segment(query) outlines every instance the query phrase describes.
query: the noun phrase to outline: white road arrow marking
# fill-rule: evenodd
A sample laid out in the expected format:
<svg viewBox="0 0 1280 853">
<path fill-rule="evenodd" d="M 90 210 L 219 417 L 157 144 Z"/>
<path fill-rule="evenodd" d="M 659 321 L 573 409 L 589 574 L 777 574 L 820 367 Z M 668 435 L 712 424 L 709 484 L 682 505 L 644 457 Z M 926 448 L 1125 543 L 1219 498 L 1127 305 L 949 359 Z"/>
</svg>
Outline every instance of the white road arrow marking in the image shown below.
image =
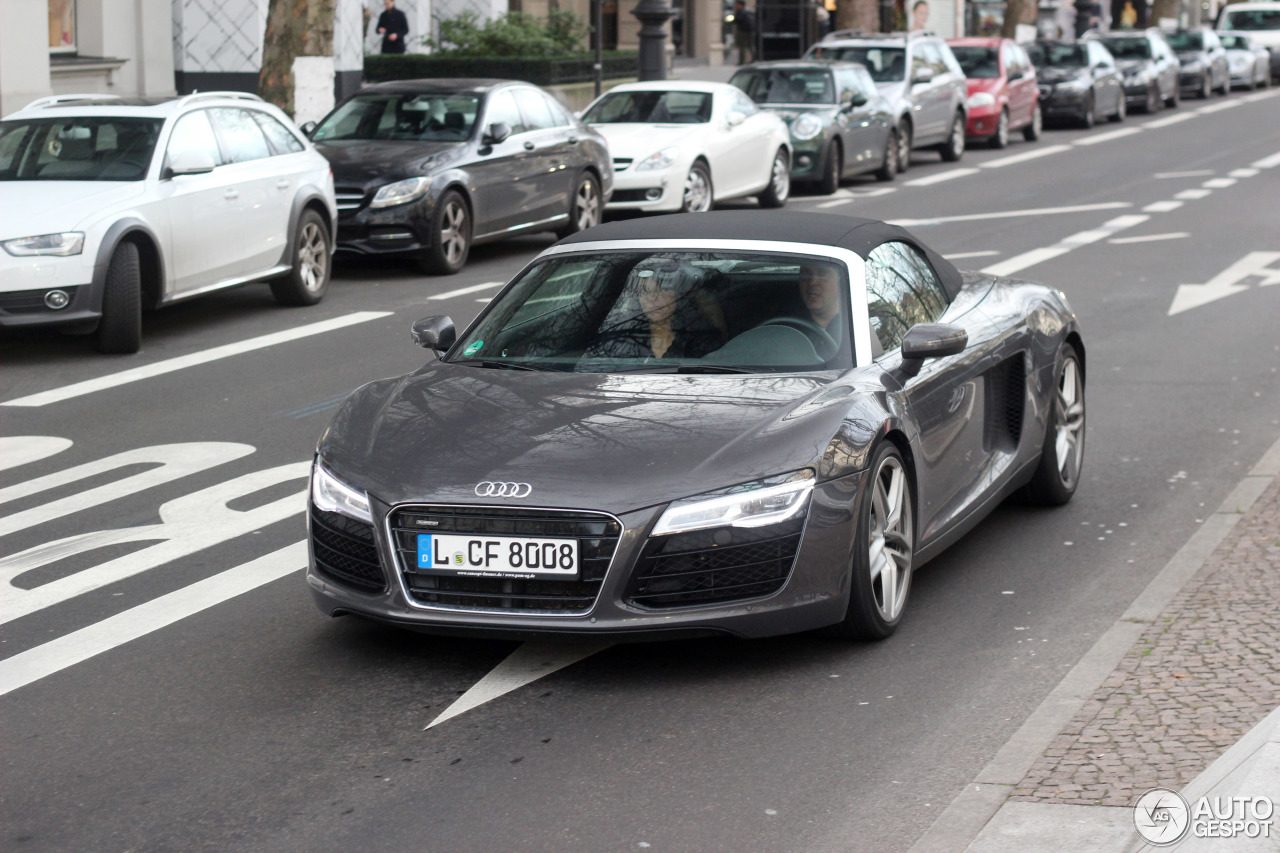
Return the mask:
<svg viewBox="0 0 1280 853">
<path fill-rule="evenodd" d="M 523 686 L 608 648 L 612 643 L 601 641 L 584 640 L 574 643 L 524 643 L 423 729 L 428 729 Z"/>
<path fill-rule="evenodd" d="M 1246 290 L 1249 286 L 1240 282 L 1252 276 L 1262 276 L 1259 286 L 1280 284 L 1280 270 L 1267 268 L 1273 263 L 1280 259 L 1280 252 L 1252 252 L 1203 284 L 1181 284 L 1167 314 L 1171 316 Z"/>
<path fill-rule="evenodd" d="M 34 462 L 55 455 L 72 446 L 73 442 L 65 438 L 46 436 L 14 436 L 12 437 L 0 437 L 0 471 Z"/>
</svg>

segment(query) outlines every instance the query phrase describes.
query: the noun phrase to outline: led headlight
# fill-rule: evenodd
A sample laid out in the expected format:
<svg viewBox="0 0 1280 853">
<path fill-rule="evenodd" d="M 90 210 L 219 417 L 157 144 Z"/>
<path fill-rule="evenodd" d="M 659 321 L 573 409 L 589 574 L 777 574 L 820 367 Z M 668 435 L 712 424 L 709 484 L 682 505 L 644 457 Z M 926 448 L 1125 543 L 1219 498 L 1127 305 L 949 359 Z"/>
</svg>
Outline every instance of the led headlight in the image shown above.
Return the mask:
<svg viewBox="0 0 1280 853">
<path fill-rule="evenodd" d="M 1065 93 L 1081 93 L 1085 91 L 1090 87 L 1090 83 L 1086 80 L 1076 78 L 1064 81 L 1058 84 L 1058 90 Z"/>
<path fill-rule="evenodd" d="M 822 120 L 811 113 L 799 116 L 792 122 L 790 130 L 792 137 L 799 141 L 805 141 L 814 138 L 822 132 Z"/>
<path fill-rule="evenodd" d="M 1190 60 L 1182 64 L 1181 67 L 1182 71 L 1192 72 L 1204 70 L 1205 66 L 1201 60 Z"/>
<path fill-rule="evenodd" d="M 995 98 L 992 94 L 984 92 L 979 92 L 969 97 L 967 103 L 970 109 L 976 108 L 989 107 L 995 105 Z"/>
<path fill-rule="evenodd" d="M 66 233 L 49 234 L 13 239 L 0 243 L 8 253 L 14 256 L 68 256 L 80 254 L 83 248 L 84 236 L 83 232 L 64 232 Z"/>
<path fill-rule="evenodd" d="M 357 520 L 372 524 L 373 520 L 367 495 L 342 482 L 335 477 L 317 460 L 313 465 L 311 484 L 311 499 L 314 506 L 319 509 L 341 514 Z"/>
<path fill-rule="evenodd" d="M 383 186 L 378 190 L 370 204 L 370 208 L 383 208 L 411 202 L 423 196 L 430 187 L 431 179 L 426 177 L 415 177 Z"/>
<path fill-rule="evenodd" d="M 664 170 L 674 164 L 680 153 L 679 147 L 669 147 L 648 156 L 635 166 L 635 171 Z"/>
<path fill-rule="evenodd" d="M 814 486 L 814 476 L 811 470 L 806 469 L 799 472 L 740 485 L 719 491 L 676 501 L 669 505 L 650 534 L 655 536 L 718 527 L 758 527 L 785 521 L 803 511 Z"/>
</svg>

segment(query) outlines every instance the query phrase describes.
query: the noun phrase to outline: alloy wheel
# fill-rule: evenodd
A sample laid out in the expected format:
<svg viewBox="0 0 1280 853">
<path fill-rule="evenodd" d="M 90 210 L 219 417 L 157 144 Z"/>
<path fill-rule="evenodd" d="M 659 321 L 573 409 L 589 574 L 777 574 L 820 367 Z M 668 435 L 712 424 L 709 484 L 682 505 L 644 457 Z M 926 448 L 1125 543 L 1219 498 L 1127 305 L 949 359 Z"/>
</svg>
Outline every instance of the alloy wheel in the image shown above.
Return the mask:
<svg viewBox="0 0 1280 853">
<path fill-rule="evenodd" d="M 302 230 L 298 246 L 298 263 L 301 281 L 306 290 L 313 293 L 320 289 L 325 284 L 328 259 L 326 239 L 319 225 L 313 222 L 307 222 Z"/>
<path fill-rule="evenodd" d="M 790 181 L 790 168 L 786 155 L 779 151 L 772 164 L 771 187 L 775 198 L 780 202 L 784 201 L 789 197 Z"/>
<path fill-rule="evenodd" d="M 593 180 L 587 179 L 582 181 L 576 196 L 575 208 L 577 212 L 577 219 L 576 223 L 578 230 L 585 230 L 599 224 L 601 215 L 600 206 L 600 200 Z"/>
<path fill-rule="evenodd" d="M 443 213 L 441 232 L 441 248 L 446 260 L 451 264 L 459 264 L 465 255 L 467 248 L 467 235 L 466 231 L 467 215 L 465 207 L 461 201 L 455 198 L 449 201 Z"/>
<path fill-rule="evenodd" d="M 1069 488 L 1074 488 L 1080 472 L 1082 461 L 1085 417 L 1083 381 L 1078 362 L 1074 357 L 1068 357 L 1064 362 L 1060 376 L 1054 402 L 1056 435 L 1054 440 L 1055 460 L 1063 485 Z"/>
<path fill-rule="evenodd" d="M 895 454 L 883 459 L 872 484 L 872 504 L 869 522 L 868 553 L 872 593 L 879 616 L 888 624 L 897 620 L 904 606 L 912 569 L 912 514 L 907 473 Z"/>
<path fill-rule="evenodd" d="M 702 170 L 696 166 L 690 170 L 686 180 L 683 196 L 684 205 L 683 210 L 690 212 L 703 212 L 709 210 L 711 206 L 711 192 L 709 183 L 706 176 Z"/>
</svg>

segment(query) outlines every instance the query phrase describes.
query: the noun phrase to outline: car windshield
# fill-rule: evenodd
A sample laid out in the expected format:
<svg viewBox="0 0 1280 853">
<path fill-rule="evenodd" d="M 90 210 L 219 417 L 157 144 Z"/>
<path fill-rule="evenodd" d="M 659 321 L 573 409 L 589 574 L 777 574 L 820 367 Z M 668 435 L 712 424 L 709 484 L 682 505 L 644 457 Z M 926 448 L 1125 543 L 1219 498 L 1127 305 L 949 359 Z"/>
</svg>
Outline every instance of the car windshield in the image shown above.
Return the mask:
<svg viewBox="0 0 1280 853">
<path fill-rule="evenodd" d="M 1033 64 L 1038 67 L 1085 67 L 1088 63 L 1087 49 L 1083 46 L 1070 44 L 1047 43 L 1043 44 L 1028 45 L 1026 49 Z"/>
<path fill-rule="evenodd" d="M 361 140 L 462 141 L 470 138 L 478 114 L 479 96 L 469 93 L 379 93 L 357 96 L 345 102 L 323 120 L 313 134 L 314 141 Z"/>
<path fill-rule="evenodd" d="M 1145 38 L 1137 37 L 1121 37 L 1119 38 L 1109 38 L 1101 39 L 1117 60 L 1151 59 L 1151 46 Z"/>
<path fill-rule="evenodd" d="M 1252 9 L 1248 10 L 1228 10 L 1220 29 L 1253 31 L 1280 30 L 1280 10 L 1263 9 L 1265 10 Z"/>
<path fill-rule="evenodd" d="M 865 66 L 875 82 L 902 82 L 906 77 L 905 49 L 892 47 L 830 46 L 819 44 L 810 49 L 809 57 L 855 62 Z"/>
<path fill-rule="evenodd" d="M 1197 32 L 1177 32 L 1168 34 L 1168 40 L 1175 51 L 1193 51 L 1202 50 L 1204 46 L 1202 34 Z"/>
<path fill-rule="evenodd" d="M 607 94 L 593 105 L 584 116 L 585 122 L 598 124 L 611 123 L 643 123 L 686 124 L 705 123 L 710 121 L 712 109 L 712 94 L 706 92 L 645 90 L 639 91 L 614 92 Z"/>
<path fill-rule="evenodd" d="M 850 335 L 848 278 L 842 265 L 816 258 L 776 253 L 735 252 L 623 251 L 550 257 L 533 265 L 487 308 L 471 332 L 451 349 L 448 361 L 491 368 L 551 370 L 594 373 L 637 372 L 707 373 L 791 372 L 850 368 L 853 363 Z"/>
<path fill-rule="evenodd" d="M 1246 36 L 1238 35 L 1221 35 L 1220 38 L 1224 49 L 1231 50 L 1251 50 L 1251 45 Z"/>
<path fill-rule="evenodd" d="M 49 180 L 104 181 L 139 181 L 146 176 L 163 122 L 159 119 L 116 117 L 62 117 L 30 120 L 12 120 L 0 122 L 0 180 L 17 181 Z"/>
<path fill-rule="evenodd" d="M 830 72 L 824 69 L 761 69 L 738 71 L 729 82 L 742 90 L 757 104 L 817 104 L 834 105 L 836 101 L 836 89 Z"/>
<path fill-rule="evenodd" d="M 951 49 L 962 69 L 966 78 L 978 78 L 987 79 L 999 77 L 998 52 L 992 47 L 958 46 L 953 45 Z"/>
</svg>

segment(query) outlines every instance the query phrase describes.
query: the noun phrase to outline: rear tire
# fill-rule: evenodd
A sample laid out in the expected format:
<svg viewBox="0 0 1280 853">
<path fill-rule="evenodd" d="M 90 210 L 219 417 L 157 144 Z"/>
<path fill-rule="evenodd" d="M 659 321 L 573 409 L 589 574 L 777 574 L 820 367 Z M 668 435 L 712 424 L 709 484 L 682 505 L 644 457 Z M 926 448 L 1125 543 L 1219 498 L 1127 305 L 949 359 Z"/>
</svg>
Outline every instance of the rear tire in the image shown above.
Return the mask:
<svg viewBox="0 0 1280 853">
<path fill-rule="evenodd" d="M 769 183 L 765 191 L 757 196 L 759 204 L 762 208 L 779 208 L 785 205 L 790 193 L 790 161 L 785 148 L 779 148 L 772 163 Z"/>
<path fill-rule="evenodd" d="M 1170 108 L 1176 108 L 1179 106 L 1181 97 L 1179 88 L 1177 84 L 1175 84 L 1171 95 L 1165 99 L 1165 105 Z"/>
<path fill-rule="evenodd" d="M 962 112 L 957 112 L 954 117 L 950 133 L 946 142 L 942 143 L 938 149 L 944 162 L 957 162 L 962 158 L 965 148 L 965 118 Z"/>
<path fill-rule="evenodd" d="M 883 182 L 893 181 L 900 170 L 900 164 L 899 157 L 901 149 L 898 131 L 892 129 L 888 136 L 881 166 L 875 173 L 876 179 Z"/>
<path fill-rule="evenodd" d="M 843 639 L 882 640 L 892 635 L 900 623 L 910 591 L 914 544 L 912 484 L 909 472 L 901 453 L 891 442 L 884 441 L 875 453 L 857 511 L 854 552 L 851 568 L 850 599 L 844 620 L 827 629 L 827 633 Z"/>
<path fill-rule="evenodd" d="M 432 275 L 453 275 L 465 266 L 471 243 L 471 217 L 466 202 L 460 193 L 451 189 L 444 193 L 437 204 L 431 222 L 431 246 L 424 251 L 419 263 L 424 273 Z"/>
<path fill-rule="evenodd" d="M 135 353 L 140 349 L 141 335 L 141 270 L 139 253 L 136 244 L 127 241 L 119 244 L 111 257 L 106 276 L 101 307 L 102 315 L 96 331 L 95 345 L 100 352 L 112 354 L 126 354 Z"/>
<path fill-rule="evenodd" d="M 911 154 L 913 143 L 913 129 L 911 124 L 904 120 L 898 126 L 898 145 L 897 172 L 901 174 L 907 171 L 911 162 Z"/>
<path fill-rule="evenodd" d="M 1083 128 L 1088 129 L 1092 128 L 1095 123 L 1096 115 L 1095 111 L 1096 105 L 1096 100 L 1094 95 L 1091 91 L 1087 97 L 1080 116 L 1080 123 Z"/>
<path fill-rule="evenodd" d="M 1034 110 L 1031 123 L 1023 129 L 1023 135 L 1025 140 L 1029 142 L 1037 141 L 1041 136 L 1043 129 L 1043 114 L 1038 101 L 1034 108 Z"/>
<path fill-rule="evenodd" d="M 1078 354 L 1071 344 L 1065 342 L 1061 348 L 1040 462 L 1031 480 L 1020 493 L 1027 503 L 1045 506 L 1058 506 L 1066 504 L 1072 497 L 1078 486 L 1084 451 L 1085 425 L 1084 373 Z"/>
<path fill-rule="evenodd" d="M 1213 89 L 1210 76 L 1207 73 L 1202 79 L 1201 88 L 1197 94 L 1200 100 L 1208 100 L 1213 93 Z"/>
<path fill-rule="evenodd" d="M 321 216 L 313 210 L 305 210 L 299 218 L 295 239 L 294 260 L 293 268 L 285 277 L 271 281 L 270 285 L 273 296 L 280 305 L 301 306 L 313 305 L 321 301 L 326 292 L 330 277 L 331 259 L 328 231 Z"/>
<path fill-rule="evenodd" d="M 833 140 L 824 163 L 823 173 L 818 186 L 819 192 L 824 195 L 831 195 L 838 190 L 843 167 L 841 151 L 839 142 Z"/>
<path fill-rule="evenodd" d="M 556 231 L 558 237 L 563 238 L 588 229 L 600 223 L 602 216 L 602 202 L 598 182 L 592 173 L 584 172 L 578 180 L 568 213 L 569 221 L 566 225 Z"/>
<path fill-rule="evenodd" d="M 1117 104 L 1115 112 L 1108 117 L 1111 122 L 1120 122 L 1124 121 L 1127 115 L 1127 105 L 1124 93 L 1121 91 L 1117 99 Z"/>
<path fill-rule="evenodd" d="M 1153 114 L 1159 111 L 1163 103 L 1159 95 L 1158 86 L 1152 85 L 1148 87 L 1146 102 L 1144 111 L 1148 114 Z"/>
</svg>

